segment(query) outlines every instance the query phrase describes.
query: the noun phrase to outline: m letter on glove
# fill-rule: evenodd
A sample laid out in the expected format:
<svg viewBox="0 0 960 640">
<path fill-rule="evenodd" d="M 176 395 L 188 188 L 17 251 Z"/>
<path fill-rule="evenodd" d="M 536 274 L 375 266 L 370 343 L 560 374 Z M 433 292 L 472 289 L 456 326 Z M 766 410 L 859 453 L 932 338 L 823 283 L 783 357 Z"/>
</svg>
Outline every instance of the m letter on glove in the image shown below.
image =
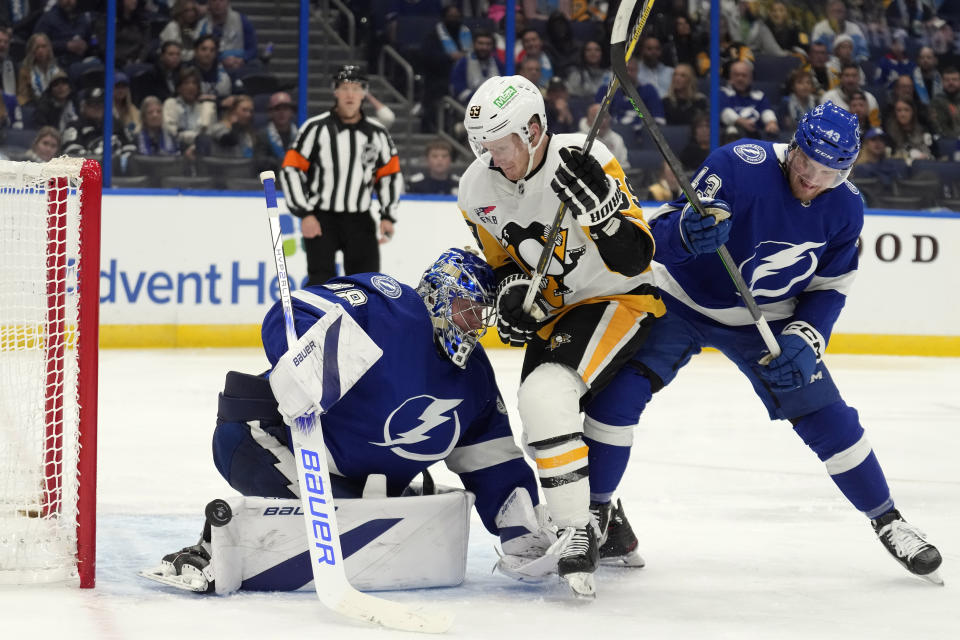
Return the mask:
<svg viewBox="0 0 960 640">
<path fill-rule="evenodd" d="M 382 355 L 382 351 L 342 307 L 338 306 L 320 318 L 280 359 L 269 376 L 270 385 L 285 421 L 292 426 L 297 418 L 313 413 L 317 408 L 323 414 L 346 393 Z"/>
</svg>

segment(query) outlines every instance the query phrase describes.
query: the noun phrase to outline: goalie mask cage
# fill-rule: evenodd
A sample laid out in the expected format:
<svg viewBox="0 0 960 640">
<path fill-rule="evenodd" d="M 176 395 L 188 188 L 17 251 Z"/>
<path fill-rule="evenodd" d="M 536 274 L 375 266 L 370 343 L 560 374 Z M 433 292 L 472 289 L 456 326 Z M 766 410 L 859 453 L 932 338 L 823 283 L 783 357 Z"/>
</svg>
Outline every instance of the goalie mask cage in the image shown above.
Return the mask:
<svg viewBox="0 0 960 640">
<path fill-rule="evenodd" d="M 79 582 L 80 587 L 94 587 L 95 558 L 96 429 L 101 169 L 96 161 L 60 157 L 48 163 L 0 161 L 0 584 Z"/>
</svg>

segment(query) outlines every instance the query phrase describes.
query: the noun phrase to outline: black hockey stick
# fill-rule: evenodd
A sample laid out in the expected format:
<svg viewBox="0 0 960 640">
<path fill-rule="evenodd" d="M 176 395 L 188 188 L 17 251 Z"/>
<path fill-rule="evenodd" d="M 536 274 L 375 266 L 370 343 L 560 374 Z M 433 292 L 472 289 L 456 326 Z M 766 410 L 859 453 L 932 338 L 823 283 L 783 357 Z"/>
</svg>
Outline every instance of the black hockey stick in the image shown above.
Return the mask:
<svg viewBox="0 0 960 640">
<path fill-rule="evenodd" d="M 448 631 L 454 618 L 445 612 L 431 611 L 380 598 L 358 591 L 348 582 L 341 546 L 319 414 L 323 411 L 318 403 L 315 412 L 301 418 L 290 429 L 292 439 L 315 588 L 319 599 L 328 608 L 342 615 L 397 630 L 439 633 Z M 274 171 L 265 171 L 259 175 L 263 185 L 270 228 L 273 253 L 279 287 L 288 347 L 292 348 L 299 343 L 294 324 L 293 309 L 278 215 Z M 344 380 L 337 380 L 336 386 L 340 388 Z"/>
<path fill-rule="evenodd" d="M 615 26 L 611 38 L 611 56 L 619 56 L 618 60 L 625 66 L 626 61 L 631 57 L 653 6 L 655 0 L 645 0 L 636 24 L 630 35 L 630 43 L 626 45 L 627 32 L 626 28 L 639 0 L 623 0 L 618 8 L 615 25 L 622 20 L 624 27 L 617 43 L 618 33 Z M 561 202 L 546 235 L 543 247 L 534 272 L 531 275 L 531 281 L 522 305 L 523 310 L 528 313 L 532 307 L 536 294 L 539 290 L 553 255 L 554 248 L 566 210 L 565 203 Z M 618 87 L 622 81 L 616 73 L 609 84 L 605 95 L 588 133 L 583 148 L 584 155 L 588 155 Z"/>
<path fill-rule="evenodd" d="M 621 81 L 623 89 L 635 110 L 644 120 L 647 131 L 676 177 L 681 190 L 695 210 L 702 216 L 706 215 L 700 199 L 687 178 L 677 157 L 666 141 L 658 125 L 641 99 L 633 82 L 628 76 L 624 54 L 624 45 L 629 17 L 618 12 L 614 23 L 611 40 L 611 64 L 614 75 Z M 767 322 L 725 245 L 721 245 L 716 251 L 752 318 L 769 352 L 761 362 L 765 363 L 780 355 L 781 350 Z"/>
</svg>

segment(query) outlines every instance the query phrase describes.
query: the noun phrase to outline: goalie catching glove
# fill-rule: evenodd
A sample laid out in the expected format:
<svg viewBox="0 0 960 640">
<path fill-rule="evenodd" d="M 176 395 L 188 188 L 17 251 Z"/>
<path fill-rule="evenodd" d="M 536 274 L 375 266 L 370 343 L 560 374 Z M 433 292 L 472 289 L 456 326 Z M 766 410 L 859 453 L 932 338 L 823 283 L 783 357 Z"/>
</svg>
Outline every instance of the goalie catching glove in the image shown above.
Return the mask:
<svg viewBox="0 0 960 640">
<path fill-rule="evenodd" d="M 720 199 L 700 198 L 704 214 L 701 216 L 689 202 L 683 208 L 680 221 L 680 229 L 683 245 L 689 252 L 696 255 L 714 252 L 728 240 L 730 232 L 732 211 L 728 203 Z"/>
<path fill-rule="evenodd" d="M 591 227 L 605 224 L 621 207 L 623 195 L 615 178 L 606 174 L 597 159 L 573 146 L 561 148 L 559 152 L 561 160 L 550 186 L 581 226 Z"/>
<path fill-rule="evenodd" d="M 533 336 L 543 322 L 547 319 L 550 308 L 538 291 L 529 312 L 523 312 L 523 302 L 531 282 L 530 278 L 520 273 L 506 276 L 499 285 L 497 299 L 497 327 L 499 336 L 502 342 L 511 346 L 524 346 Z"/>
<path fill-rule="evenodd" d="M 805 322 L 795 321 L 786 326 L 777 341 L 781 349 L 781 355 L 760 368 L 759 373 L 775 390 L 784 391 L 800 388 L 810 383 L 822 358 L 825 342 L 822 335 L 813 327 Z"/>
</svg>

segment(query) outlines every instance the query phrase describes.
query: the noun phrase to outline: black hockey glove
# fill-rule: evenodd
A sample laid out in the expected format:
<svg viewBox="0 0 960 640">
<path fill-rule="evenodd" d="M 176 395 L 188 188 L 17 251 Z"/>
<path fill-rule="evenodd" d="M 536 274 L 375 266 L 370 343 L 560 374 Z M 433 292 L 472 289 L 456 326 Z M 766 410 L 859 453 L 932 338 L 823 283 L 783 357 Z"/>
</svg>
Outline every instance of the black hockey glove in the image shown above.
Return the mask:
<svg viewBox="0 0 960 640">
<path fill-rule="evenodd" d="M 591 227 L 603 224 L 620 209 L 623 195 L 615 178 L 606 174 L 595 157 L 583 153 L 578 147 L 564 147 L 559 150 L 561 162 L 551 183 L 551 187 L 558 197 L 572 213 L 579 225 Z"/>
<path fill-rule="evenodd" d="M 522 308 L 524 299 L 531 283 L 531 279 L 522 274 L 513 274 L 503 279 L 498 287 L 497 306 L 498 317 L 497 322 L 498 333 L 501 341 L 508 345 L 522 347 L 531 339 L 539 327 L 547 318 L 549 307 L 539 292 L 535 296 L 533 304 L 529 313 L 525 313 Z"/>
</svg>

